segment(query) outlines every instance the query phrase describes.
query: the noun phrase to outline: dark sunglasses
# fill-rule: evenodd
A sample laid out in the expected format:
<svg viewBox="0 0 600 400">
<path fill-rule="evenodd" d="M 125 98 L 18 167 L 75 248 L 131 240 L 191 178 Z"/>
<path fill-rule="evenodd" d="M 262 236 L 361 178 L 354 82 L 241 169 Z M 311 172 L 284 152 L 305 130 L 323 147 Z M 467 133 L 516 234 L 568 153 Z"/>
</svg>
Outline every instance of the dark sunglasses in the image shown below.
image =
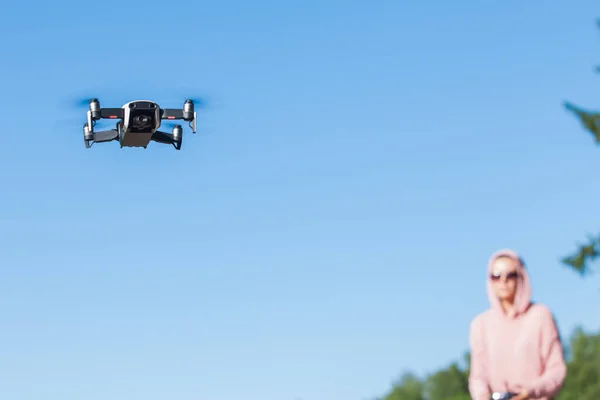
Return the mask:
<svg viewBox="0 0 600 400">
<path fill-rule="evenodd" d="M 504 275 L 504 276 L 507 281 L 510 280 L 515 280 L 519 277 L 519 273 L 515 271 L 514 271 Z M 490 279 L 493 281 L 497 281 L 501 279 L 503 275 L 499 273 L 494 273 L 490 275 Z"/>
</svg>

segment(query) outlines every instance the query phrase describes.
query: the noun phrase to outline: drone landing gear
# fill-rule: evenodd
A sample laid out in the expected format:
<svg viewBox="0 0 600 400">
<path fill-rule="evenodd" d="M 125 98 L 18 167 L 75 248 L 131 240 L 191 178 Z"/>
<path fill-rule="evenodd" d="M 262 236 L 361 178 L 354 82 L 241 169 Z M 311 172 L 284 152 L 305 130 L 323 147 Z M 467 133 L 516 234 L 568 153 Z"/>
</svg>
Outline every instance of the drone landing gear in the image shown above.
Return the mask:
<svg viewBox="0 0 600 400">
<path fill-rule="evenodd" d="M 84 141 L 86 148 L 91 148 L 94 143 L 116 141 L 120 141 L 122 147 L 140 147 L 147 148 L 149 141 L 153 141 L 164 144 L 171 144 L 177 150 L 181 149 L 183 131 L 181 125 L 174 125 L 172 133 L 168 133 L 161 131 L 142 133 L 125 133 L 121 122 L 117 123 L 116 129 L 94 132 L 93 128 L 96 122 L 92 120 L 91 129 L 89 123 L 84 124 L 83 129 L 84 137 Z"/>
<path fill-rule="evenodd" d="M 173 133 L 171 134 L 164 132 L 160 131 L 156 131 L 152 136 L 152 140 L 159 143 L 168 144 L 172 144 L 176 150 L 180 150 L 182 142 L 182 129 L 180 125 L 176 125 L 173 129 Z"/>
<path fill-rule="evenodd" d="M 88 126 L 86 123 L 83 128 L 84 132 L 84 140 L 86 148 L 90 148 L 95 143 L 108 142 L 119 139 L 119 133 L 117 129 L 108 130 L 95 132 L 89 130 Z"/>
</svg>

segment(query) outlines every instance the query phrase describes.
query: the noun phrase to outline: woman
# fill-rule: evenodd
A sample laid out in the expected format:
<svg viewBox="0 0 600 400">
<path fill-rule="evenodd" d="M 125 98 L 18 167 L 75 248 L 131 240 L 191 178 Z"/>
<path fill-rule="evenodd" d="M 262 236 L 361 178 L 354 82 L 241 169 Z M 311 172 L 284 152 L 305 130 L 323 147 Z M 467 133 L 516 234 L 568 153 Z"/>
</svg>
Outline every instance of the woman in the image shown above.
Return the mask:
<svg viewBox="0 0 600 400">
<path fill-rule="evenodd" d="M 512 400 L 526 400 L 530 399 L 549 400 L 557 396 L 566 376 L 566 365 L 563 354 L 563 348 L 553 315 L 546 305 L 531 302 L 531 289 L 529 277 L 520 256 L 512 250 L 502 250 L 493 254 L 489 261 L 487 287 L 489 300 L 491 304 L 490 309 L 480 314 L 472 321 L 470 329 L 471 367 L 469 379 L 469 390 L 473 400 L 489 400 L 492 392 L 511 392 L 520 393 Z"/>
</svg>

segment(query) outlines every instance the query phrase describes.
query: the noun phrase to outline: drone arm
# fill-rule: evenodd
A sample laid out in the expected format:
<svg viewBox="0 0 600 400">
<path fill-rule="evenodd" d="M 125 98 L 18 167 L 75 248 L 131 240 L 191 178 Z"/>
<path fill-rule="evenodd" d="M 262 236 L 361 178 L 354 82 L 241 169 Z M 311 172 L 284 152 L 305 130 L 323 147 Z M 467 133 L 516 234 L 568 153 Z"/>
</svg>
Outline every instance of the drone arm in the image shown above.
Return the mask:
<svg viewBox="0 0 600 400">
<path fill-rule="evenodd" d="M 117 140 L 119 136 L 119 132 L 115 129 L 95 132 L 89 129 L 88 128 L 87 123 L 84 128 L 84 138 L 86 143 L 86 147 L 90 147 L 92 143 L 109 142 L 115 140 Z"/>
<path fill-rule="evenodd" d="M 182 109 L 162 109 L 161 112 L 161 117 L 162 119 L 175 120 L 183 120 L 184 118 L 184 114 Z"/>
<path fill-rule="evenodd" d="M 101 109 L 100 110 L 100 119 L 123 119 L 124 117 L 124 110 L 121 108 L 103 108 Z"/>
<path fill-rule="evenodd" d="M 165 120 L 182 120 L 189 121 L 192 129 L 193 133 L 196 133 L 196 112 L 194 111 L 191 118 L 188 116 L 186 119 L 185 111 L 182 109 L 162 109 L 161 114 L 161 119 Z"/>
<path fill-rule="evenodd" d="M 93 140 L 95 142 L 107 142 L 112 141 L 117 139 L 119 135 L 117 130 L 115 129 L 111 129 L 113 130 L 109 130 L 94 132 L 93 135 L 94 135 Z"/>
<path fill-rule="evenodd" d="M 94 112 L 90 110 L 87 112 L 88 126 L 92 127 L 91 129 L 93 130 L 94 121 L 102 119 L 124 119 L 124 110 L 121 108 L 104 108 Z"/>
<path fill-rule="evenodd" d="M 160 131 L 156 131 L 152 136 L 152 140 L 159 143 L 167 144 L 171 144 L 178 150 L 180 150 L 182 142 L 181 139 L 181 132 L 179 127 L 178 133 L 171 134 L 164 132 Z"/>
</svg>

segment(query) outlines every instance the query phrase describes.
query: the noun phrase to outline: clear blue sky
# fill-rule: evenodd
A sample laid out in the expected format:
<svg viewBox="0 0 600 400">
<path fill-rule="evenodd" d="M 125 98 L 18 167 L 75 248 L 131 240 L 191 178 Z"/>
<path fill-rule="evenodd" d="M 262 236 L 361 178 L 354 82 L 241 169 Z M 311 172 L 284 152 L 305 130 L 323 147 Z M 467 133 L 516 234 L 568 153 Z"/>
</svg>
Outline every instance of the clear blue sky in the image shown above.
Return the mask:
<svg viewBox="0 0 600 400">
<path fill-rule="evenodd" d="M 535 298 L 551 306 L 566 335 L 579 323 L 592 330 L 600 327 L 598 278 L 585 281 L 559 264 L 558 258 L 575 248 L 576 241 L 599 229 L 600 150 L 561 104 L 564 99 L 600 109 L 600 77 L 591 71 L 600 60 L 600 33 L 594 25 L 600 11 L 593 0 L 534 2 L 426 1 L 403 6 L 401 1 L 308 1 L 297 3 L 258 0 L 210 2 L 11 2 L 0 10 L 0 106 L 4 126 L 0 154 L 0 287 L 1 397 L 13 400 L 296 400 L 362 400 L 385 392 L 406 368 L 424 374 L 459 358 L 467 348 L 469 320 L 488 306 L 484 288 L 486 258 L 500 246 L 521 250 L 532 272 Z M 147 150 L 120 149 L 115 142 L 84 149 L 81 127 L 86 113 L 68 106 L 76 96 L 97 96 L 104 106 L 120 106 L 128 100 L 147 97 L 176 108 L 187 96 L 207 95 L 213 106 L 199 113 L 199 134 L 185 134 L 182 151 L 153 143 Z"/>
</svg>

